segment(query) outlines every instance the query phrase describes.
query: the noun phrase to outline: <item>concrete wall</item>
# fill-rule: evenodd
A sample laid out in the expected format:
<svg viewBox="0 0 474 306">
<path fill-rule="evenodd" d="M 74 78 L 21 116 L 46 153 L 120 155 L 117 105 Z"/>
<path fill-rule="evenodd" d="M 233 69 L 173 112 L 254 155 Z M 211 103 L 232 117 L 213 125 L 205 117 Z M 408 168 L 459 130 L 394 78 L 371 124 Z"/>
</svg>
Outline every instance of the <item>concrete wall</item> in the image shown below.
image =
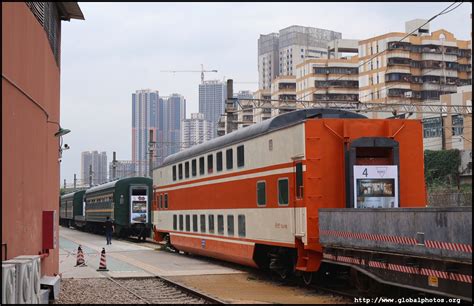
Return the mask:
<svg viewBox="0 0 474 306">
<path fill-rule="evenodd" d="M 58 156 L 59 140 L 53 134 L 58 131 L 59 125 L 47 121 L 59 122 L 60 106 L 60 70 L 55 60 L 45 32 L 24 2 L 10 3 L 2 3 L 2 191 L 2 243 L 6 243 L 8 248 L 8 259 L 16 256 L 38 254 L 42 249 L 42 212 L 46 210 L 56 210 L 56 234 L 59 238 L 58 220 L 59 214 L 59 167 Z M 42 274 L 51 275 L 58 272 L 59 266 L 58 262 L 59 256 L 57 247 L 49 256 L 42 261 L 41 268 Z"/>
</svg>

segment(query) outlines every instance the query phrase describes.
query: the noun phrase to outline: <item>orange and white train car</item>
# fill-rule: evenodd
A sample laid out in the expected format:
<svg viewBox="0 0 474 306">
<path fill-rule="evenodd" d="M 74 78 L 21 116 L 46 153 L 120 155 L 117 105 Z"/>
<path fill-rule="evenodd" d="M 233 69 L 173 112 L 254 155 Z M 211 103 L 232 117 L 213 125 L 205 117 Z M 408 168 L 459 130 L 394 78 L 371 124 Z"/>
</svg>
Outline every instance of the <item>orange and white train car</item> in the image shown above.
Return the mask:
<svg viewBox="0 0 474 306">
<path fill-rule="evenodd" d="M 322 248 L 319 242 L 318 208 L 373 207 L 402 207 L 425 206 L 426 200 L 423 167 L 422 123 L 418 120 L 388 119 L 368 119 L 364 116 L 350 112 L 327 109 L 303 109 L 278 116 L 201 144 L 167 157 L 161 166 L 153 170 L 154 196 L 152 216 L 155 241 L 166 241 L 173 247 L 182 251 L 275 271 L 282 276 L 295 271 L 312 272 L 318 270 L 322 259 Z M 378 174 L 379 178 L 368 175 L 367 169 Z"/>
</svg>

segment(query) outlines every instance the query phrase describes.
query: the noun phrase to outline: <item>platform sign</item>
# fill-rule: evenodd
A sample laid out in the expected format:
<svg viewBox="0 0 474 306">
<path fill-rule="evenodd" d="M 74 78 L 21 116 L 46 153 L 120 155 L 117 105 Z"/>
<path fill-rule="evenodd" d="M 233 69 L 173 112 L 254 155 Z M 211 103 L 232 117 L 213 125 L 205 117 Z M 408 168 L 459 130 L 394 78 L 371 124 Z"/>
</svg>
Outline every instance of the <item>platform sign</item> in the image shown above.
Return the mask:
<svg viewBox="0 0 474 306">
<path fill-rule="evenodd" d="M 133 223 L 147 223 L 148 221 L 148 200 L 147 196 L 143 196 L 142 195 L 138 196 L 131 196 L 130 218 L 130 222 Z"/>
<path fill-rule="evenodd" d="M 398 166 L 376 165 L 364 166 L 358 165 L 354 167 L 354 190 L 355 208 L 390 208 L 399 207 L 398 190 Z"/>
</svg>

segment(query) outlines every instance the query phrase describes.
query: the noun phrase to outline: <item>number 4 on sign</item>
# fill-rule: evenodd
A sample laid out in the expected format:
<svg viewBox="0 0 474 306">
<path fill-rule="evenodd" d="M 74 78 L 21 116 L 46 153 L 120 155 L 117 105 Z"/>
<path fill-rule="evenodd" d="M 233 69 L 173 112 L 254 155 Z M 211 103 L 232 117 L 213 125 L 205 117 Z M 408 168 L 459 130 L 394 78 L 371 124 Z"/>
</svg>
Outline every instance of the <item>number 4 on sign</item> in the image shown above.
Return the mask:
<svg viewBox="0 0 474 306">
<path fill-rule="evenodd" d="M 366 177 L 368 176 L 367 168 L 365 168 L 362 174 L 363 175 Z"/>
</svg>

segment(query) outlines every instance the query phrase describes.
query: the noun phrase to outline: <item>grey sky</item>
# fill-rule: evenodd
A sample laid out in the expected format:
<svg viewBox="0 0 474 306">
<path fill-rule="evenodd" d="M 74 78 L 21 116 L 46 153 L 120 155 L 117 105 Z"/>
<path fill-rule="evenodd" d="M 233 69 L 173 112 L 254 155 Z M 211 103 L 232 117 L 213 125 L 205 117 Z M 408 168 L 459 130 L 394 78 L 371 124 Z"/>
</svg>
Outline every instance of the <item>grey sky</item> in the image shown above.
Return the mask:
<svg viewBox="0 0 474 306">
<path fill-rule="evenodd" d="M 161 73 L 160 70 L 200 70 L 200 64 L 204 64 L 205 69 L 217 69 L 219 73 L 207 73 L 205 79 L 233 78 L 235 82 L 257 82 L 257 40 L 260 34 L 267 34 L 292 25 L 310 26 L 341 32 L 344 39 L 364 39 L 389 32 L 403 32 L 405 21 L 417 18 L 427 19 L 448 6 L 452 2 L 420 3 L 404 3 L 79 3 L 86 21 L 73 20 L 62 24 L 61 79 L 61 125 L 73 131 L 63 139 L 72 148 L 64 152 L 61 168 L 61 185 L 65 178 L 70 184 L 75 172 L 80 180 L 80 152 L 88 150 L 106 151 L 109 163 L 115 150 L 119 160 L 131 159 L 131 93 L 138 89 L 148 88 L 159 90 L 160 95 L 183 94 L 187 101 L 187 115 L 198 110 L 198 85 L 200 81 L 200 73 Z M 465 3 L 457 9 L 434 20 L 430 25 L 431 31 L 443 28 L 453 33 L 459 39 L 470 39 L 472 3 Z M 236 84 L 234 90 L 257 90 L 257 84 Z"/>
</svg>

